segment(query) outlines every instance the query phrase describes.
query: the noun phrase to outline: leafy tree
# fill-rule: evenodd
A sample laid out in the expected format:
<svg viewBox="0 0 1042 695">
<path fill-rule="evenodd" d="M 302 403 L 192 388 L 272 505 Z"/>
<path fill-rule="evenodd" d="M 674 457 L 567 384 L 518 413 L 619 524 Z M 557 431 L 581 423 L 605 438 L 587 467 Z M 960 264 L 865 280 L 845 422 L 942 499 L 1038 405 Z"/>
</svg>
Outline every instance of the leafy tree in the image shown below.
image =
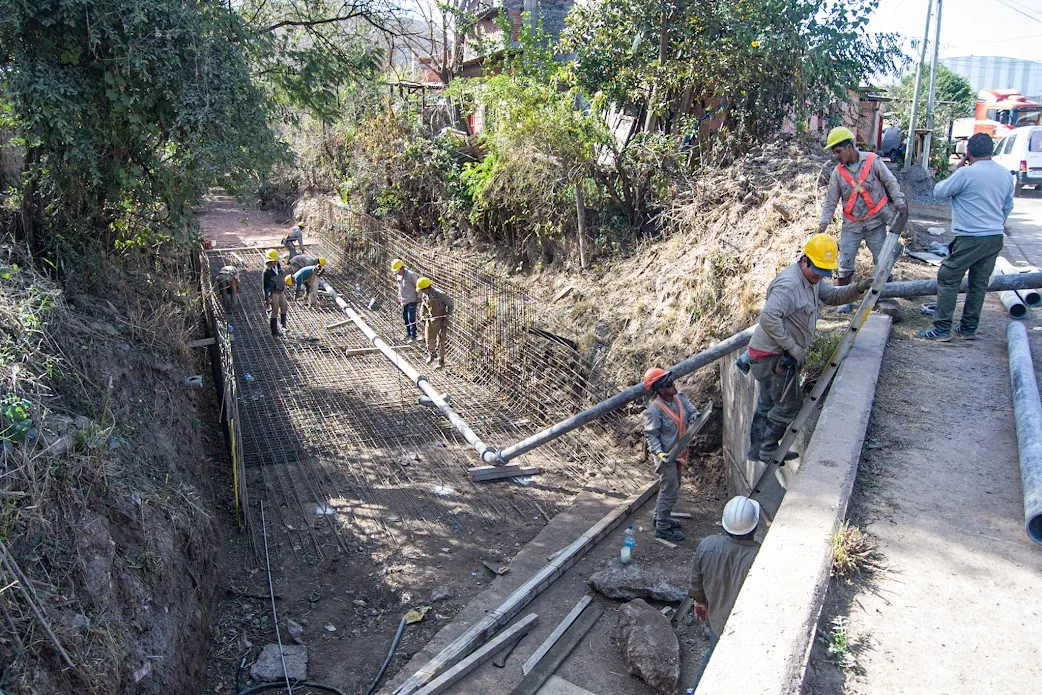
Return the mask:
<svg viewBox="0 0 1042 695">
<path fill-rule="evenodd" d="M 966 79 L 948 69 L 942 64 L 938 69 L 936 83 L 934 124 L 938 134 L 946 134 L 949 121 L 974 115 L 977 99 L 976 94 Z M 899 125 L 907 131 L 911 116 L 915 76 L 914 71 L 904 75 L 899 82 L 887 92 L 892 101 L 888 110 L 899 119 Z M 920 97 L 920 105 L 915 128 L 926 128 L 925 104 L 932 67 L 924 64 L 922 71 Z"/>
<path fill-rule="evenodd" d="M 239 17 L 219 0 L 7 0 L 0 28 L 0 97 L 3 103 L 2 123 L 26 149 L 23 182 L 15 196 L 21 200 L 21 234 L 37 249 L 98 229 L 105 242 L 152 243 L 158 229 L 184 230 L 192 206 L 211 184 L 242 190 L 281 155 L 259 93 L 252 81 L 245 46 L 251 35 Z"/>
</svg>

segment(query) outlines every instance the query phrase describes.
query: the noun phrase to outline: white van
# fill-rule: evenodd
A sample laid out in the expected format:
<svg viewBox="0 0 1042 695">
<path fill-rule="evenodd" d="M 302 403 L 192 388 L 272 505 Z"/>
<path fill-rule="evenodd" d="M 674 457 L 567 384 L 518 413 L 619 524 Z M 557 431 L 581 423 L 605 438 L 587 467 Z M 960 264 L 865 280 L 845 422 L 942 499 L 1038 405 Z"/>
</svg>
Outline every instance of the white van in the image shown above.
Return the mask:
<svg viewBox="0 0 1042 695">
<path fill-rule="evenodd" d="M 1042 126 L 1027 126 L 1014 129 L 998 142 L 994 150 L 993 159 L 1007 168 L 1015 178 L 1015 195 L 1020 195 L 1024 186 L 1042 187 Z"/>
</svg>

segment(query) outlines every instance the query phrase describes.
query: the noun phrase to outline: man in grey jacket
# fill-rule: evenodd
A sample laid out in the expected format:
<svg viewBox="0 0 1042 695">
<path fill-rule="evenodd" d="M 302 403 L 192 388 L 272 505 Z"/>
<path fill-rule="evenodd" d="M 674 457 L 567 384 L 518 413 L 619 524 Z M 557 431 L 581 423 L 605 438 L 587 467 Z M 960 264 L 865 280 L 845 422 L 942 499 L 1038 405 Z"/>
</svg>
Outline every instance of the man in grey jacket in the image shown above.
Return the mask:
<svg viewBox="0 0 1042 695">
<path fill-rule="evenodd" d="M 972 136 L 967 143 L 967 154 L 950 177 L 934 186 L 934 197 L 952 200 L 952 226 L 955 236 L 949 248 L 949 255 L 942 262 L 937 274 L 938 295 L 932 328 L 916 332 L 916 338 L 936 342 L 949 342 L 952 336 L 970 340 L 975 338 L 988 283 L 998 255 L 1003 247 L 1004 224 L 1013 207 L 1014 181 L 1008 170 L 992 160 L 993 144 L 989 136 L 980 132 Z M 968 271 L 969 285 L 959 325 L 952 327 L 952 321 L 959 288 Z"/>
<path fill-rule="evenodd" d="M 392 270 L 395 274 L 397 285 L 399 302 L 402 308 L 402 315 L 406 330 L 406 341 L 411 342 L 417 340 L 417 307 L 419 299 L 419 295 L 416 288 L 416 284 L 419 279 L 418 274 L 407 268 L 401 259 L 395 259 L 392 263 Z"/>
<path fill-rule="evenodd" d="M 819 304 L 824 303 L 836 306 L 851 302 L 871 287 L 872 278 L 866 278 L 854 284 L 839 288 L 821 280 L 830 277 L 838 265 L 838 248 L 834 239 L 826 234 L 815 234 L 808 239 L 798 262 L 784 269 L 769 285 L 765 304 L 748 348 L 752 374 L 758 383 L 758 399 L 750 433 L 749 460 L 772 461 L 788 425 L 800 410 L 803 400 L 798 373 L 806 360 L 806 351 L 815 338 Z"/>
</svg>

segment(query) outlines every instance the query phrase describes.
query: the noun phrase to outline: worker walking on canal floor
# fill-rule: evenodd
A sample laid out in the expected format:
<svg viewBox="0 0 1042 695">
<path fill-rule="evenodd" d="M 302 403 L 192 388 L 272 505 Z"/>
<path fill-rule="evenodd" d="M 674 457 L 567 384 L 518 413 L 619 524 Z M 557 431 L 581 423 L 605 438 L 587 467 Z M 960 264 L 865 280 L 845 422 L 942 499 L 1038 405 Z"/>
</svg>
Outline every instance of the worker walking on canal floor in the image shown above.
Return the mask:
<svg viewBox="0 0 1042 695">
<path fill-rule="evenodd" d="M 237 267 L 228 265 L 221 268 L 218 273 L 214 288 L 224 304 L 229 308 L 236 308 L 240 306 L 239 295 L 240 291 L 239 274 Z"/>
<path fill-rule="evenodd" d="M 708 621 L 710 629 L 709 648 L 704 656 L 693 686 L 697 686 L 737 599 L 740 590 L 760 548 L 760 543 L 754 540 L 760 514 L 760 506 L 756 501 L 743 496 L 735 496 L 724 506 L 721 523 L 727 535 L 718 534 L 704 538 L 696 549 L 692 565 L 689 595 L 693 600 L 695 614 L 702 621 Z"/>
<path fill-rule="evenodd" d="M 899 182 L 880 157 L 857 149 L 854 134 L 847 128 L 835 127 L 827 135 L 826 148 L 831 150 L 838 162 L 830 177 L 818 232 L 823 234 L 834 216 L 837 207 L 842 203 L 843 222 L 840 235 L 837 286 L 842 287 L 850 284 L 856 268 L 856 259 L 862 240 L 869 247 L 875 265 L 887 235 L 887 223 L 894 215 L 894 207 L 899 213 L 906 214 L 907 208 Z M 846 305 L 840 309 L 848 312 L 852 307 Z"/>
<path fill-rule="evenodd" d="M 688 462 L 688 449 L 678 453 L 674 461 L 669 461 L 669 453 L 686 431 L 698 418 L 700 414 L 697 409 L 684 394 L 677 393 L 671 373 L 656 367 L 648 370 L 643 377 L 644 387 L 654 395 L 644 413 L 644 434 L 649 451 L 654 459 L 659 477 L 659 489 L 654 513 L 655 537 L 674 542 L 682 541 L 685 537 L 678 522 L 671 517 L 672 510 L 679 497 L 681 470 Z"/>
<path fill-rule="evenodd" d="M 417 338 L 417 307 L 419 299 L 417 284 L 420 278 L 417 273 L 407 268 L 401 259 L 395 259 L 391 266 L 396 278 L 399 302 L 402 309 L 402 315 L 406 330 L 406 342 L 414 342 Z"/>
<path fill-rule="evenodd" d="M 801 409 L 803 399 L 800 383 L 800 371 L 806 361 L 806 351 L 815 339 L 819 303 L 838 305 L 851 302 L 871 287 L 872 277 L 844 287 L 835 287 L 822 279 L 830 277 L 837 268 L 839 250 L 834 239 L 826 234 L 817 234 L 810 237 L 804 245 L 802 258 L 783 270 L 768 286 L 765 304 L 748 347 L 752 374 L 758 383 L 758 398 L 750 432 L 750 446 L 746 458 L 767 462 L 773 459 L 788 425 Z"/>
<path fill-rule="evenodd" d="M 432 287 L 431 280 L 426 277 L 420 277 L 416 284 L 416 289 L 421 299 L 420 318 L 425 327 L 426 346 L 428 355 L 425 363 L 430 364 L 437 358 L 438 362 L 437 368 L 445 367 L 445 358 L 449 319 L 454 309 L 454 303 L 452 299 L 442 292 Z"/>
<path fill-rule="evenodd" d="M 262 276 L 262 285 L 266 310 L 270 310 L 270 327 L 272 336 L 277 337 L 281 335 L 278 328 L 278 321 L 280 317 L 283 330 L 287 327 L 288 301 L 285 292 L 287 278 L 282 267 L 278 252 L 273 249 L 266 252 L 266 266 Z"/>
</svg>

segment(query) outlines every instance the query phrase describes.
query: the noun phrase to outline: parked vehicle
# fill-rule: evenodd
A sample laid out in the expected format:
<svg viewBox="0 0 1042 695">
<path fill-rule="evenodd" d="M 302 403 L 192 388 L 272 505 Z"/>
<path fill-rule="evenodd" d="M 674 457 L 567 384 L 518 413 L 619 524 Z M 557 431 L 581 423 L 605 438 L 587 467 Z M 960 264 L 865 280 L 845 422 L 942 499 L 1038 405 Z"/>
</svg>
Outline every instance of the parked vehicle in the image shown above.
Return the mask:
<svg viewBox="0 0 1042 695">
<path fill-rule="evenodd" d="M 1014 129 L 999 141 L 994 150 L 993 159 L 1009 169 L 1015 180 L 1015 195 L 1019 196 L 1025 186 L 1042 187 L 1042 126 L 1029 126 Z"/>
</svg>

